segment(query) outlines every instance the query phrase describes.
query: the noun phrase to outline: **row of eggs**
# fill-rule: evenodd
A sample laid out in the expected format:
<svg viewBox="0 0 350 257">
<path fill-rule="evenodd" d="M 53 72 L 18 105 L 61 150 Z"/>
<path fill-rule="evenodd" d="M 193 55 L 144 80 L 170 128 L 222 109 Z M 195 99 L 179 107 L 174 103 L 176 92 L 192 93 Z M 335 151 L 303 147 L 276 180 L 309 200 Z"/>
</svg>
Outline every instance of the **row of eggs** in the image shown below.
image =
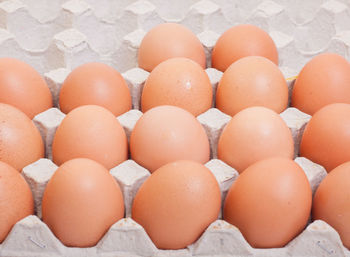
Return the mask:
<svg viewBox="0 0 350 257">
<path fill-rule="evenodd" d="M 209 160 L 209 142 L 204 130 L 194 117 L 210 108 L 212 103 L 212 89 L 205 71 L 205 53 L 199 41 L 188 29 L 176 24 L 162 24 L 151 30 L 141 43 L 139 54 L 139 66 L 151 72 L 145 84 L 141 100 L 143 115 L 135 126 L 130 138 L 130 157 L 153 173 L 143 185 L 134 199 L 132 217 L 143 226 L 157 247 L 165 249 L 183 248 L 195 241 L 210 223 L 217 218 L 220 208 L 220 190 L 214 177 L 202 164 Z M 217 91 L 216 106 L 233 117 L 223 131 L 218 144 L 218 157 L 242 173 L 227 194 L 224 209 L 224 219 L 238 227 L 249 243 L 255 247 L 282 247 L 305 227 L 311 210 L 312 200 L 310 185 L 300 167 L 292 161 L 294 147 L 290 131 L 278 114 L 287 107 L 288 91 L 284 77 L 277 67 L 278 57 L 276 47 L 267 33 L 251 25 L 235 26 L 223 34 L 213 49 L 212 66 L 224 72 Z M 48 184 L 43 199 L 43 219 L 59 239 L 66 245 L 83 247 L 95 245 L 112 224 L 124 216 L 123 197 L 117 184 L 107 171 L 128 158 L 128 143 L 123 129 L 115 118 L 131 108 L 130 93 L 124 80 L 118 72 L 105 64 L 91 63 L 76 68 L 66 79 L 60 91 L 60 107 L 67 115 L 57 130 L 52 146 L 54 162 L 60 166 Z M 322 54 L 310 61 L 300 73 L 293 90 L 292 105 L 309 114 L 314 114 L 303 135 L 300 151 L 302 155 L 322 165 L 329 171 L 337 167 L 322 183 L 314 199 L 313 218 L 323 218 L 338 230 L 345 245 L 349 246 L 346 221 L 346 178 L 349 164 L 337 166 L 349 160 L 346 147 L 350 108 L 348 104 L 326 105 L 332 102 L 348 102 L 347 89 L 350 66 L 344 58 L 334 54 Z M 4 216 L 1 233 L 3 240 L 15 222 L 33 212 L 31 192 L 15 168 L 20 170 L 44 155 L 44 147 L 39 133 L 25 114 L 9 105 L 0 104 L 1 130 L 1 160 L 13 166 L 1 162 L 1 180 L 4 191 Z M 52 106 L 51 95 L 44 80 L 29 66 L 17 60 L 5 58 L 0 60 L 0 101 L 16 106 L 31 118 Z M 333 199 L 334 194 L 341 204 L 329 203 L 328 198 Z M 344 220 L 336 219 L 344 212 Z M 18 217 L 18 209 L 23 210 Z"/>
<path fill-rule="evenodd" d="M 217 89 L 216 96 L 216 107 L 222 111 L 232 116 L 245 108 L 258 105 L 267 107 L 279 113 L 286 109 L 288 102 L 288 92 L 285 79 L 278 67 L 278 54 L 276 46 L 268 34 L 262 30 L 252 25 L 239 25 L 228 30 L 219 38 L 212 52 L 212 67 L 224 72 Z M 205 54 L 204 49 L 197 37 L 186 28 L 178 24 L 167 23 L 156 26 L 148 32 L 141 43 L 139 51 L 139 66 L 150 72 L 141 96 L 141 108 L 143 112 L 160 105 L 176 105 L 189 111 L 196 116 L 208 110 L 212 105 L 213 92 L 208 76 L 203 70 L 206 66 Z M 101 63 L 88 63 L 77 68 L 71 72 L 64 82 L 60 91 L 59 104 L 62 111 L 66 113 L 81 105 L 92 104 L 100 105 L 108 109 L 118 116 L 131 109 L 131 97 L 126 83 L 121 75 L 116 70 L 109 66 Z M 347 86 L 350 80 L 350 64 L 342 57 L 336 54 L 326 53 L 317 56 L 307 63 L 301 71 L 294 85 L 292 96 L 292 105 L 302 111 L 311 115 L 325 105 L 337 102 L 343 102 L 350 103 L 350 91 Z M 14 59 L 2 58 L 0 62 L 0 101 L 13 105 L 25 112 L 31 118 L 52 106 L 52 97 L 45 82 L 36 71 L 26 64 Z"/>
</svg>

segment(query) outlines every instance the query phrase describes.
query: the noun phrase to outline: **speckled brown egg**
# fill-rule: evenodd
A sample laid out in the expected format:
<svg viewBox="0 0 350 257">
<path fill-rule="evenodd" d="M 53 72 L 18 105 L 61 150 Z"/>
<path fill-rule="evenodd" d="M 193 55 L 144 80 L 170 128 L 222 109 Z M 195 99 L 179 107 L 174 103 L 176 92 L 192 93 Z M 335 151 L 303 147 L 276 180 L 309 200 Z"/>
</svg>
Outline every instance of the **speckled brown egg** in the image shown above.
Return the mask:
<svg viewBox="0 0 350 257">
<path fill-rule="evenodd" d="M 137 122 L 130 136 L 130 148 L 131 158 L 151 172 L 170 162 L 184 159 L 196 161 L 203 164 L 209 161 L 210 152 L 209 143 L 205 130 L 196 118 L 190 113 L 178 107 L 172 106 L 159 106 L 147 111 Z"/>
<path fill-rule="evenodd" d="M 128 149 L 126 134 L 123 128 L 115 117 L 113 113 L 100 106 L 94 105 L 86 105 L 77 108 L 68 113 L 58 128 L 55 134 L 52 145 L 52 151 L 53 161 L 58 165 L 75 158 L 88 158 L 96 161 L 104 165 L 107 169 L 111 169 L 127 159 Z"/>
<path fill-rule="evenodd" d="M 276 46 L 274 42 L 267 32 L 253 25 L 247 24 L 241 24 L 233 27 L 224 32 L 220 37 L 216 43 L 213 49 L 212 54 L 212 67 L 222 71 L 224 71 L 233 63 L 241 58 L 248 56 L 261 56 L 265 57 L 269 59 L 273 62 L 278 65 L 278 54 Z"/>
<path fill-rule="evenodd" d="M 323 180 L 317 189 L 313 201 L 312 216 L 314 220 L 322 220 L 326 222 L 335 229 L 336 229 L 339 234 L 344 245 L 348 248 L 350 248 L 350 162 L 346 162 L 332 170 Z"/>
<path fill-rule="evenodd" d="M 268 59 L 260 56 L 249 56 L 241 59 L 232 64 L 224 73 L 218 85 L 216 96 L 216 107 L 225 113 L 232 116 L 244 109 L 253 106 L 263 106 L 271 109 L 278 113 L 282 112 L 287 108 L 288 102 L 288 87 L 284 77 L 278 66 Z"/>
<path fill-rule="evenodd" d="M 103 63 L 87 63 L 75 68 L 67 77 L 61 87 L 59 98 L 59 104 L 62 112 L 67 113 L 77 107 L 84 105 L 97 105 L 102 106 L 111 111 L 116 117 L 131 109 L 131 98 L 129 89 L 124 79 L 117 70 Z"/>
<path fill-rule="evenodd" d="M 16 223 L 27 216 L 34 214 L 34 203 L 32 193 L 28 185 L 25 180 L 19 172 L 11 166 L 1 161 L 0 162 L 0 242 L 1 244 L 15 224 Z"/>
<path fill-rule="evenodd" d="M 350 64 L 346 59 L 339 55 L 330 53 L 325 53 L 316 56 L 312 59 L 303 67 L 296 80 L 293 88 L 292 101 L 292 105 L 302 111 L 311 115 L 313 114 L 326 105 L 334 103 L 350 103 Z"/>
<path fill-rule="evenodd" d="M 210 224 L 216 220 L 219 213 L 221 202 L 221 198 L 219 186 L 214 176 L 208 168 L 201 164 L 191 161 L 182 160 L 167 164 L 158 169 L 146 180 L 137 193 L 134 199 L 132 209 L 132 218 L 144 228 L 156 246 L 161 249 L 181 249 L 195 242 Z"/>
<path fill-rule="evenodd" d="M 172 105 L 180 107 L 190 112 L 194 115 L 197 116 L 210 108 L 212 104 L 213 93 L 212 92 L 212 87 L 208 76 L 204 70 L 198 64 L 191 60 L 186 58 L 173 58 L 159 64 L 150 74 L 146 82 L 142 92 L 141 103 L 143 113 L 144 112 L 156 106 L 165 105 Z"/>
<path fill-rule="evenodd" d="M 238 228 L 250 245 L 256 248 L 272 248 L 283 247 L 303 230 L 307 224 L 311 210 L 312 198 L 312 191 L 308 180 L 304 172 L 299 165 L 292 160 L 284 158 L 270 158 L 258 162 L 248 167 L 237 179 L 232 185 L 225 200 L 224 209 L 224 219 Z"/>
<path fill-rule="evenodd" d="M 90 247 L 96 245 L 99 241 L 112 225 L 124 216 L 124 207 L 123 196 L 118 184 L 108 170 L 100 164 L 90 159 L 79 158 L 68 161 L 58 168 L 46 186 L 42 202 L 42 218 L 59 240 L 67 246 L 80 247 Z"/>
<path fill-rule="evenodd" d="M 10 105 L 0 103 L 0 160 L 9 164 L 19 171 L 26 166 L 44 157 L 45 151 L 42 138 L 38 130 L 35 126 L 33 122 L 29 119 L 27 115 L 16 108 Z"/>
<path fill-rule="evenodd" d="M 52 95 L 45 81 L 36 70 L 29 65 L 19 60 L 11 58 L 0 58 L 0 102 L 12 105 L 24 112 L 31 119 L 36 115 L 52 107 Z"/>
<path fill-rule="evenodd" d="M 300 156 L 306 157 L 312 161 L 321 165 L 329 172 L 336 167 L 345 162 L 350 161 L 350 154 L 348 147 L 350 144 L 350 136 L 349 132 L 350 124 L 350 104 L 340 103 L 325 106 L 315 113 L 305 128 L 300 145 Z"/>
<path fill-rule="evenodd" d="M 185 57 L 191 59 L 199 64 L 204 69 L 206 65 L 206 58 L 203 46 L 195 34 L 183 25 L 174 23 L 165 23 L 156 26 L 149 31 L 144 37 L 140 45 L 138 55 L 138 61 L 139 67 L 147 71 L 151 71 L 160 63 L 168 59 L 176 57 Z"/>
<path fill-rule="evenodd" d="M 294 143 L 290 129 L 278 114 L 268 108 L 262 107 L 250 107 L 236 114 L 225 127 L 219 139 L 218 146 L 218 158 L 222 160 L 234 168 L 240 173 L 255 162 L 268 158 L 275 157 L 282 157 L 292 159 L 294 155 Z"/>
</svg>

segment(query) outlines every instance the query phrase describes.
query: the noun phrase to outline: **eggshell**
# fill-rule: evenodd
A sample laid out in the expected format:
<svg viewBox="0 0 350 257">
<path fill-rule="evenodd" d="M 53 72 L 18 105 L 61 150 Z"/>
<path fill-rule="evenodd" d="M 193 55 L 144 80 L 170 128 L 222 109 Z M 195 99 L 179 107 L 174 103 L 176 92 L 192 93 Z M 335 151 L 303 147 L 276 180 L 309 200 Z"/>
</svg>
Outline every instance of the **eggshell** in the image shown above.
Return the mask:
<svg viewBox="0 0 350 257">
<path fill-rule="evenodd" d="M 292 105 L 302 111 L 311 115 L 326 105 L 334 103 L 350 103 L 350 64 L 346 59 L 339 55 L 330 53 L 324 53 L 315 57 L 304 66 L 297 78 L 294 85 L 292 97 Z"/>
<path fill-rule="evenodd" d="M 68 161 L 58 168 L 48 183 L 43 196 L 42 205 L 42 214 L 43 220 L 62 243 L 67 246 L 82 247 L 90 247 L 96 245 L 99 241 L 112 225 L 124 216 L 124 206 L 122 193 L 116 181 L 106 168 L 94 161 L 89 159 L 80 158 Z"/>
<path fill-rule="evenodd" d="M 323 166 L 328 172 L 344 162 L 350 161 L 350 153 L 348 147 L 350 144 L 350 136 L 349 132 L 350 124 L 350 104 L 339 103 L 333 104 L 324 107 L 315 113 L 305 128 L 300 145 L 300 155 L 309 159 L 314 162 Z"/>
<path fill-rule="evenodd" d="M 239 228 L 245 238 L 253 247 L 260 248 L 266 248 L 283 247 L 303 230 L 307 224 L 311 209 L 312 199 L 312 194 L 310 185 L 304 172 L 294 161 L 283 158 L 269 158 L 256 163 L 248 167 L 238 178 L 231 187 L 227 195 L 224 206 L 224 219 L 235 226 Z"/>
<path fill-rule="evenodd" d="M 11 105 L 0 103 L 0 160 L 9 164 L 19 171 L 23 168 L 39 159 L 44 157 L 45 151 L 41 135 L 33 122 L 29 119 L 27 115 Z"/>
<path fill-rule="evenodd" d="M 141 103 L 143 113 L 144 112 L 156 106 L 163 105 L 172 105 L 180 107 L 190 112 L 194 115 L 197 116 L 209 109 L 212 105 L 212 87 L 208 76 L 206 73 L 198 64 L 191 60 L 186 58 L 173 58 L 159 64 L 150 74 L 146 82 L 142 92 Z"/>
<path fill-rule="evenodd" d="M 350 248 L 350 162 L 346 162 L 332 170 L 324 179 L 319 186 L 315 194 L 313 202 L 312 215 L 314 220 L 320 219 L 323 220 L 337 230 L 344 245 L 348 248 Z"/>
<path fill-rule="evenodd" d="M 232 116 L 244 109 L 253 106 L 263 106 L 271 109 L 278 113 L 282 112 L 287 108 L 288 102 L 288 88 L 287 83 L 282 73 L 276 65 L 268 59 L 260 56 L 249 56 L 241 59 L 232 64 L 224 73 L 218 85 L 216 97 L 216 107 L 225 113 Z"/>
<path fill-rule="evenodd" d="M 132 209 L 132 218 L 144 228 L 157 247 L 163 249 L 181 249 L 195 242 L 209 225 L 217 219 L 219 212 L 221 199 L 219 186 L 213 174 L 204 165 L 191 161 L 182 160 L 170 163 L 161 167 L 150 176 L 139 189 L 134 199 Z"/>
<path fill-rule="evenodd" d="M 52 148 L 53 161 L 59 165 L 71 159 L 82 157 L 94 160 L 104 165 L 107 169 L 111 169 L 127 159 L 128 150 L 126 134 L 123 128 L 113 114 L 105 108 L 94 105 L 86 105 L 77 108 L 68 113 L 58 128 L 53 139 Z"/>
<path fill-rule="evenodd" d="M 12 105 L 24 112 L 31 120 L 35 115 L 52 107 L 52 96 L 48 87 L 45 81 L 36 70 L 29 65 L 19 60 L 11 58 L 0 58 L 0 102 Z"/>
<path fill-rule="evenodd" d="M 116 117 L 126 112 L 131 109 L 131 97 L 129 89 L 124 79 L 117 70 L 103 63 L 87 63 L 78 67 L 71 72 L 65 80 L 60 91 L 59 100 L 60 108 L 62 112 L 67 113 L 77 107 L 84 105 L 97 105 L 102 106 L 111 111 Z"/>
<path fill-rule="evenodd" d="M 209 142 L 206 133 L 204 129 L 195 117 L 188 112 L 178 107 L 172 106 L 160 106 L 154 108 L 143 114 L 136 124 L 130 136 L 130 151 L 132 159 L 142 166 L 146 168 L 151 172 L 170 162 L 184 159 L 196 161 L 203 164 L 209 161 L 210 151 Z"/>
<path fill-rule="evenodd" d="M 278 54 L 276 46 L 271 37 L 263 30 L 253 25 L 247 24 L 243 24 L 232 27 L 223 33 L 218 40 L 215 45 L 212 52 L 212 67 L 217 69 L 221 71 L 225 71 L 230 65 L 239 59 L 248 56 L 261 56 L 265 57 L 269 59 L 277 65 L 278 65 Z"/>
<path fill-rule="evenodd" d="M 291 132 L 280 116 L 273 111 L 264 107 L 251 107 L 241 111 L 233 117 L 224 129 L 219 139 L 218 146 L 218 158 L 222 160 L 234 168 L 240 173 L 255 162 L 272 157 L 283 157 L 292 159 L 294 155 L 294 145 Z"/>
<path fill-rule="evenodd" d="M 191 59 L 204 68 L 206 67 L 206 58 L 204 49 L 201 43 L 194 33 L 182 25 L 174 23 L 165 23 L 156 26 L 149 31 L 144 37 L 140 45 L 138 55 L 138 61 L 139 67 L 147 71 L 152 71 L 157 65 L 166 60 L 175 57 L 185 57 Z"/>
<path fill-rule="evenodd" d="M 1 161 L 0 162 L 0 244 L 5 239 L 15 223 L 19 221 L 29 215 L 34 214 L 34 203 L 32 193 L 28 185 L 25 180 L 18 171 L 11 166 Z"/>
</svg>

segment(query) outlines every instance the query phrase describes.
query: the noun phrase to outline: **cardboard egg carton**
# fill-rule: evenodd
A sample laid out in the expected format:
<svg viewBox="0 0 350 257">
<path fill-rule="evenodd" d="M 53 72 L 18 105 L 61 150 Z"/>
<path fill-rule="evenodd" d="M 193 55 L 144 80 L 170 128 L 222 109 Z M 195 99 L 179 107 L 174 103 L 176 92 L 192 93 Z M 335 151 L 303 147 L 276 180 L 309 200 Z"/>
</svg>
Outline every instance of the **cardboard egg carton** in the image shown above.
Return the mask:
<svg viewBox="0 0 350 257">
<path fill-rule="evenodd" d="M 278 49 L 281 69 L 287 79 L 290 96 L 293 87 L 294 77 L 304 64 L 316 54 L 327 51 L 338 53 L 349 60 L 350 54 L 350 3 L 346 0 L 290 1 L 200 0 L 179 0 L 166 3 L 162 0 L 100 0 L 57 0 L 53 1 L 37 0 L 0 0 L 0 56 L 14 57 L 29 63 L 44 76 L 53 96 L 54 107 L 36 116 L 33 120 L 45 142 L 46 156 L 24 168 L 22 174 L 29 184 L 34 196 L 36 216 L 32 215 L 18 222 L 0 247 L 0 256 L 187 256 L 350 256 L 350 251 L 343 246 L 337 232 L 323 221 L 315 221 L 307 225 L 304 231 L 283 248 L 271 249 L 254 249 L 247 243 L 238 229 L 222 220 L 221 213 L 196 242 L 185 249 L 173 251 L 157 249 L 143 228 L 131 219 L 131 208 L 133 199 L 139 187 L 150 175 L 149 171 L 132 160 L 128 160 L 110 170 L 123 192 L 126 217 L 114 224 L 95 247 L 87 248 L 65 247 L 41 220 L 41 199 L 47 183 L 58 167 L 52 162 L 51 147 L 55 131 L 65 116 L 59 109 L 58 98 L 62 83 L 71 70 L 81 64 L 92 61 L 103 62 L 112 66 L 122 73 L 130 89 L 133 109 L 117 118 L 124 128 L 128 139 L 136 122 L 142 115 L 140 108 L 140 99 L 144 83 L 150 73 L 137 67 L 137 51 L 144 35 L 151 27 L 164 22 L 177 22 L 189 28 L 197 35 L 204 47 L 207 59 L 207 71 L 214 93 L 223 73 L 211 67 L 211 52 L 219 36 L 231 26 L 242 23 L 254 24 L 269 32 Z M 212 108 L 197 117 L 208 135 L 211 151 L 211 160 L 205 164 L 214 174 L 219 184 L 223 202 L 230 187 L 238 176 L 238 172 L 217 158 L 217 142 L 224 127 L 231 118 L 215 108 L 215 94 Z M 304 170 L 314 193 L 327 172 L 323 167 L 297 155 L 301 137 L 310 116 L 290 106 L 280 115 L 292 132 L 295 148 L 295 160 Z"/>
<path fill-rule="evenodd" d="M 132 202 L 140 186 L 150 175 L 149 171 L 130 159 L 111 169 L 111 173 L 118 183 L 123 193 L 125 206 L 125 218 L 115 223 L 95 247 L 81 249 L 64 246 L 53 234 L 41 220 L 41 201 L 46 185 L 55 171 L 58 167 L 52 162 L 51 149 L 52 141 L 56 130 L 65 116 L 58 108 L 54 107 L 35 116 L 33 121 L 39 130 L 45 142 L 46 150 L 46 158 L 41 159 L 34 163 L 27 166 L 22 170 L 22 174 L 29 184 L 34 196 L 36 216 L 30 216 L 17 223 L 7 238 L 0 247 L 0 255 L 7 256 L 36 256 L 40 255 L 61 256 L 201 256 L 220 256 L 224 255 L 241 256 L 280 256 L 300 254 L 307 256 L 329 256 L 329 252 L 334 252 L 336 257 L 341 253 L 350 253 L 342 245 L 338 233 L 323 221 L 316 221 L 308 225 L 305 230 L 285 247 L 276 249 L 254 249 L 246 241 L 238 229 L 222 220 L 222 211 L 216 221 L 211 224 L 200 238 L 193 244 L 182 250 L 161 250 L 157 249 L 143 228 L 131 219 Z M 205 164 L 213 173 L 219 184 L 222 198 L 222 207 L 228 190 L 239 175 L 237 171 L 217 158 L 216 150 L 219 137 L 225 125 L 230 121 L 231 117 L 214 108 L 210 109 L 197 117 L 198 121 L 202 124 L 208 136 L 211 149 L 211 160 Z M 292 132 L 294 142 L 297 150 L 304 128 L 311 117 L 295 108 L 289 107 L 280 115 Z M 140 106 L 140 98 L 143 85 L 149 73 L 138 68 L 134 68 L 123 74 L 132 93 L 133 107 Z M 313 194 L 326 174 L 325 168 L 302 157 L 296 157 L 295 161 L 302 167 L 310 183 Z M 129 138 L 138 119 L 143 115 L 139 109 L 133 109 L 117 117 Z M 45 78 L 48 83 L 53 94 L 57 96 L 63 81 L 68 74 L 68 70 L 59 69 L 45 74 Z M 215 89 L 223 73 L 209 68 L 206 71 L 209 75 L 212 86 Z M 293 87 L 293 82 L 289 81 L 289 87 Z M 21 243 L 21 249 L 17 246 Z"/>
</svg>

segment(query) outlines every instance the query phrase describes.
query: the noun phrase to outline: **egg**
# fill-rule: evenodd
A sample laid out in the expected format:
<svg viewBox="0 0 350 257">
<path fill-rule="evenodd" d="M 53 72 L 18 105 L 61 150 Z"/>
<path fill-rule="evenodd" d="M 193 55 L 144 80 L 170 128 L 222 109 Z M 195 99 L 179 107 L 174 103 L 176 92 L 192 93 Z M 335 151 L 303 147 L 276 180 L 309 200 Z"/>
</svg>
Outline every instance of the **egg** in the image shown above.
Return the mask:
<svg viewBox="0 0 350 257">
<path fill-rule="evenodd" d="M 167 164 L 156 170 L 144 183 L 138 191 L 134 199 L 132 207 L 132 218 L 144 228 L 156 246 L 161 249 L 181 249 L 195 242 L 201 235 L 209 225 L 217 219 L 220 209 L 220 204 L 221 198 L 219 186 L 214 176 L 209 169 L 203 165 L 196 162 L 186 160 L 182 160 Z"/>
<path fill-rule="evenodd" d="M 94 105 L 86 105 L 77 108 L 68 113 L 58 128 L 53 139 L 52 150 L 53 161 L 58 165 L 75 158 L 88 158 L 96 161 L 104 165 L 107 169 L 111 169 L 127 159 L 128 149 L 126 134 L 123 128 L 115 117 L 113 113 L 100 106 Z"/>
<path fill-rule="evenodd" d="M 224 209 L 224 219 L 238 228 L 250 245 L 256 248 L 270 248 L 283 247 L 303 230 L 307 224 L 311 210 L 312 196 L 310 185 L 304 172 L 294 161 L 284 158 L 271 158 L 260 161 L 248 167 L 238 178 L 232 185 L 225 200 Z"/>
<path fill-rule="evenodd" d="M 261 56 L 265 57 L 269 59 L 277 65 L 278 65 L 278 54 L 276 46 L 274 42 L 270 36 L 263 30 L 253 25 L 247 24 L 243 24 L 232 27 L 223 33 L 217 41 L 213 49 L 212 54 L 212 67 L 217 69 L 221 71 L 225 71 L 230 65 L 241 58 L 248 56 Z"/>
<path fill-rule="evenodd" d="M 142 93 L 141 101 L 142 111 L 145 112 L 154 107 L 162 105 L 172 105 L 180 107 L 190 112 L 194 115 L 197 116 L 209 109 L 212 105 L 212 97 L 213 99 L 212 87 L 208 76 L 204 70 L 195 62 L 186 58 L 172 58 L 161 63 L 151 72 L 145 83 Z"/>
<path fill-rule="evenodd" d="M 26 114 L 11 105 L 0 103 L 0 160 L 9 164 L 19 171 L 26 166 L 44 157 L 45 150 L 42 138 L 38 130 Z"/>
<path fill-rule="evenodd" d="M 254 163 L 261 160 L 272 157 L 283 157 L 291 159 L 294 157 L 294 144 L 291 132 L 285 123 L 279 115 L 270 109 L 263 107 L 251 107 L 241 111 L 234 116 L 225 127 L 219 139 L 218 146 L 218 158 L 234 168 L 240 173 Z"/>
<path fill-rule="evenodd" d="M 210 154 L 210 150 L 208 138 L 204 129 L 196 118 L 188 112 L 178 107 L 172 106 L 160 106 L 152 109 L 143 114 L 136 124 L 130 136 L 130 148 L 131 158 L 151 172 L 170 162 L 184 159 L 196 161 L 203 164 L 209 161 Z"/>
<path fill-rule="evenodd" d="M 350 124 L 350 104 L 340 103 L 332 104 L 324 107 L 315 113 L 305 128 L 300 145 L 300 155 L 309 159 L 314 162 L 323 166 L 328 172 L 341 164 L 350 160 L 350 153 L 348 150 L 348 146 L 350 143 L 350 136 L 349 132 Z"/>
<path fill-rule="evenodd" d="M 0 58 L 0 102 L 12 105 L 25 113 L 31 119 L 36 115 L 52 107 L 52 95 L 45 81 L 36 70 L 29 65 L 19 60 L 11 58 Z"/>
<path fill-rule="evenodd" d="M 339 55 L 330 53 L 325 53 L 316 56 L 303 67 L 294 84 L 292 95 L 292 105 L 302 111 L 311 115 L 313 114 L 326 105 L 334 103 L 350 103 L 350 64 L 346 59 Z"/>
<path fill-rule="evenodd" d="M 58 168 L 48 183 L 45 189 L 42 201 L 42 218 L 58 239 L 67 246 L 80 247 L 90 247 L 96 245 L 99 241 L 112 225 L 124 216 L 124 209 L 123 196 L 118 184 L 108 170 L 100 164 L 92 160 L 83 158 L 78 158 L 66 162 Z"/>
<path fill-rule="evenodd" d="M 11 166 L 1 161 L 0 162 L 0 243 L 2 243 L 15 224 L 16 223 L 27 216 L 34 214 L 34 203 L 32 193 L 28 185 L 25 180 L 18 171 Z"/>
<path fill-rule="evenodd" d="M 260 56 L 249 56 L 240 59 L 231 65 L 229 67 L 224 73 L 218 85 L 216 96 L 216 107 L 225 113 L 232 116 L 244 109 L 253 106 L 263 106 L 271 109 L 278 113 L 282 112 L 287 108 L 288 102 L 288 87 L 284 77 L 278 66 L 268 59 Z"/>
<path fill-rule="evenodd" d="M 67 77 L 62 85 L 59 96 L 59 103 L 61 111 L 67 113 L 77 107 L 84 105 L 97 105 L 102 106 L 111 111 L 116 117 L 126 112 L 131 109 L 131 97 L 129 89 L 124 79 L 117 70 L 103 63 L 86 63 L 74 69 Z"/>
<path fill-rule="evenodd" d="M 201 43 L 194 33 L 184 26 L 176 23 L 166 23 L 155 26 L 143 38 L 138 51 L 138 61 L 139 67 L 147 71 L 152 71 L 157 65 L 166 60 L 175 57 L 185 57 L 191 59 L 199 64 L 202 68 L 206 68 L 206 58 L 204 49 Z"/>
<path fill-rule="evenodd" d="M 323 220 L 337 230 L 344 245 L 348 248 L 350 248 L 350 162 L 346 162 L 332 170 L 322 181 L 317 189 L 313 200 L 312 215 L 314 220 Z"/>
</svg>

